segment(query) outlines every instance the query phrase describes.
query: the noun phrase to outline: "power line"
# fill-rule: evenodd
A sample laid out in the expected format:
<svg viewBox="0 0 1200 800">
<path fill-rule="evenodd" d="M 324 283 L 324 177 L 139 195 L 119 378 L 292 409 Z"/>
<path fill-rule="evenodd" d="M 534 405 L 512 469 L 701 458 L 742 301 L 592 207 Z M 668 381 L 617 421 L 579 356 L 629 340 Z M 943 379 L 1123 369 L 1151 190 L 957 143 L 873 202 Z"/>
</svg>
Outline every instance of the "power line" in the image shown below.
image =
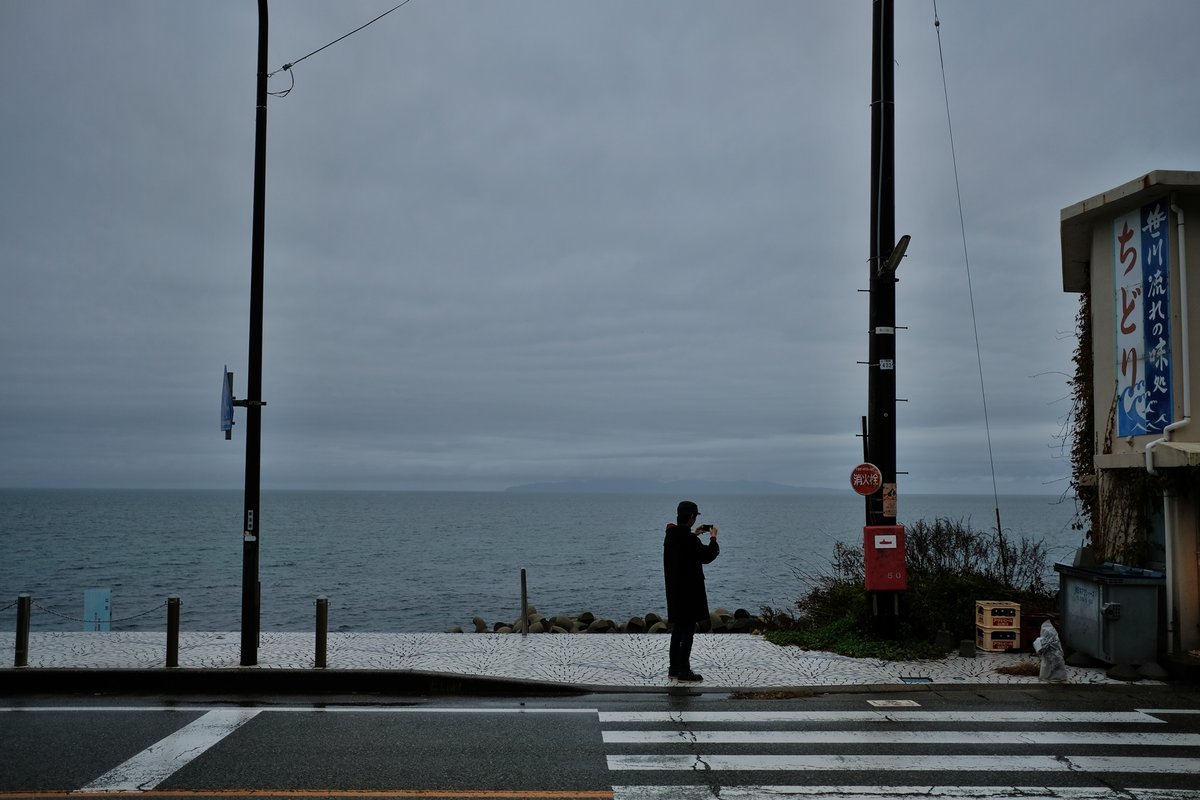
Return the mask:
<svg viewBox="0 0 1200 800">
<path fill-rule="evenodd" d="M 294 87 L 295 78 L 291 71 L 295 65 L 333 45 L 338 43 L 376 22 L 391 13 L 408 4 L 412 0 L 402 0 L 404 1 L 359 27 L 294 61 L 285 64 L 275 71 L 268 73 L 267 78 L 272 77 L 282 71 L 288 71 L 292 78 L 292 82 L 288 89 L 277 92 L 268 92 L 273 96 L 286 97 Z"/>
<path fill-rule="evenodd" d="M 936 0 L 933 0 L 934 24 L 937 35 L 939 58 L 941 69 L 951 152 L 964 254 L 964 262 L 967 280 L 978 365 L 982 403 L 995 505 L 997 535 L 1002 538 L 997 484 L 987 407 L 986 394 L 978 329 L 970 270 L 963 206 L 951 117 L 948 90 Z"/>
</svg>

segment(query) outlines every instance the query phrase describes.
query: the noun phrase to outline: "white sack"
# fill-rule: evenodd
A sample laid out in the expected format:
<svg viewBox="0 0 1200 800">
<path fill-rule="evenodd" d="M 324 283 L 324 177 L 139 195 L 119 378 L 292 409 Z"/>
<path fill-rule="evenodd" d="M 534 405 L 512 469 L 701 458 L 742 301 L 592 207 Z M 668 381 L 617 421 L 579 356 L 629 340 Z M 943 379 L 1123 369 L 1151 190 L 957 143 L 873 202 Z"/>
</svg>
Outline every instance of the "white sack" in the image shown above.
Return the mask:
<svg viewBox="0 0 1200 800">
<path fill-rule="evenodd" d="M 1046 620 L 1042 624 L 1039 637 L 1034 640 L 1033 647 L 1041 660 L 1039 679 L 1046 682 L 1064 682 L 1068 680 L 1062 645 L 1056 630 L 1050 621 Z"/>
</svg>

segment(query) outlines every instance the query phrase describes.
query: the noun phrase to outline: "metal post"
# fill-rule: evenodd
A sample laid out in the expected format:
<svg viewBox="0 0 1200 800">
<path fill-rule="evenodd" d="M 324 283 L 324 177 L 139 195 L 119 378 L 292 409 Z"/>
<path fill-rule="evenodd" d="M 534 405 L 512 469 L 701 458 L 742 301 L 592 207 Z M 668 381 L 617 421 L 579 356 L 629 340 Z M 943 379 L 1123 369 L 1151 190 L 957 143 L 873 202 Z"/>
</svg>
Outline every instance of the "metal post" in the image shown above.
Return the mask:
<svg viewBox="0 0 1200 800">
<path fill-rule="evenodd" d="M 522 568 L 520 573 L 521 591 L 521 608 L 520 627 L 522 636 L 527 635 L 528 627 L 528 618 L 527 611 L 528 607 L 527 594 L 527 586 L 526 569 Z"/>
<path fill-rule="evenodd" d="M 17 601 L 17 621 L 15 647 L 14 667 L 28 667 L 29 640 L 31 609 L 31 595 L 27 593 L 19 593 Z"/>
<path fill-rule="evenodd" d="M 863 463 L 870 463 L 869 441 L 868 430 L 868 421 L 867 416 L 861 416 L 861 425 L 863 445 Z M 871 495 L 864 495 L 865 525 L 871 525 Z"/>
<path fill-rule="evenodd" d="M 268 14 L 267 0 L 258 0 L 259 26 L 252 234 L 251 291 L 247 396 L 243 403 L 247 410 L 242 599 L 241 666 L 256 666 L 260 623 L 260 606 L 258 601 L 259 537 L 261 532 L 260 489 L 261 410 L 262 406 L 263 273 L 265 198 L 265 160 L 266 154 Z"/>
<path fill-rule="evenodd" d="M 895 248 L 894 140 L 894 10 L 892 0 L 874 0 L 873 31 L 871 182 L 871 232 L 869 336 L 868 461 L 876 465 L 882 473 L 883 497 L 895 492 L 896 479 L 895 302 L 895 275 L 884 266 Z M 896 522 L 895 509 L 869 503 L 868 525 L 892 525 Z"/>
<path fill-rule="evenodd" d="M 180 611 L 181 601 L 179 595 L 170 595 L 167 600 L 167 629 L 166 668 L 178 667 L 179 659 L 179 641 Z"/>
<path fill-rule="evenodd" d="M 328 619 L 328 599 L 324 596 L 318 596 L 315 601 L 316 611 L 315 656 L 315 668 L 327 668 L 327 641 Z"/>
</svg>

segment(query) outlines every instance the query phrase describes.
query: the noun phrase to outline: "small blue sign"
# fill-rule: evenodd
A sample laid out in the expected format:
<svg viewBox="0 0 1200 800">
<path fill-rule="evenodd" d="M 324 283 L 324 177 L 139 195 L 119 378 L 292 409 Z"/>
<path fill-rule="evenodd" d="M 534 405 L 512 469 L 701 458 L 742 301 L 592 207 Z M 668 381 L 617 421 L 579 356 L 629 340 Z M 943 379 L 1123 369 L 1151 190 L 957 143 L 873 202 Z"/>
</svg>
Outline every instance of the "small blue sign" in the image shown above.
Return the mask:
<svg viewBox="0 0 1200 800">
<path fill-rule="evenodd" d="M 231 438 L 231 433 L 233 425 L 233 374 L 225 367 L 223 370 L 221 404 L 221 430 L 226 433 L 226 439 Z"/>
<path fill-rule="evenodd" d="M 83 631 L 110 631 L 111 619 L 111 589 L 94 588 L 85 590 L 84 598 Z"/>
</svg>

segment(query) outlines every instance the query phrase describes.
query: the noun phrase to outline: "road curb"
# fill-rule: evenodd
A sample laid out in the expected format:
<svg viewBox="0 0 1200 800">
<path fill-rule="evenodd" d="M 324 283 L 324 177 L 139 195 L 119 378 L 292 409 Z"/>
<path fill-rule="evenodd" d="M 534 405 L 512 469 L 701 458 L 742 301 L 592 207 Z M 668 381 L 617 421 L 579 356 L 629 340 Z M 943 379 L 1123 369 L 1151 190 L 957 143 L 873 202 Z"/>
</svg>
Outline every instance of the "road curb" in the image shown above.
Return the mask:
<svg viewBox="0 0 1200 800">
<path fill-rule="evenodd" d="M 410 671 L 284 669 L 239 667 L 235 668 L 161 668 L 149 669 L 17 668 L 3 671 L 3 684 L 0 695 L 121 693 L 152 694 L 329 694 L 385 693 L 389 694 L 485 696 L 528 695 L 567 696 L 590 693 L 591 689 L 572 685 L 477 676 Z"/>
</svg>

